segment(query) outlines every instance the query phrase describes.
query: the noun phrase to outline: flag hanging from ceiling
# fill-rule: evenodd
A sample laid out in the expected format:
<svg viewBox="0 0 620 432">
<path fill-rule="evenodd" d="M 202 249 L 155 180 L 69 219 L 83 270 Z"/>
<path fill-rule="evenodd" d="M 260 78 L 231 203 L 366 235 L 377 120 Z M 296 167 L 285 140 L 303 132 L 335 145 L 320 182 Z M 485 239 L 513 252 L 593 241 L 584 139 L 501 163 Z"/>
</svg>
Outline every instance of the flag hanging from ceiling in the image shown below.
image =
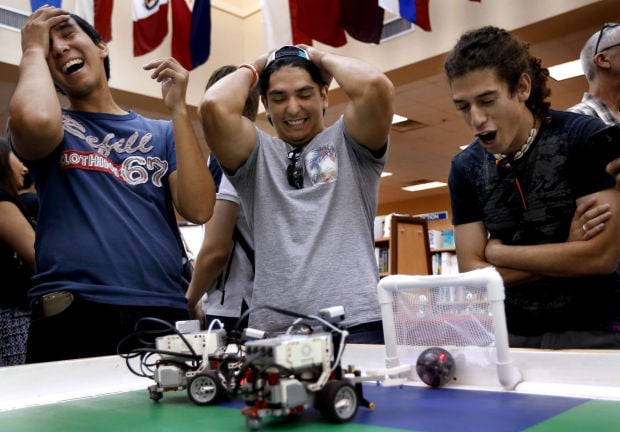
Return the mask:
<svg viewBox="0 0 620 432">
<path fill-rule="evenodd" d="M 105 42 L 110 42 L 112 39 L 112 18 L 113 0 L 76 0 L 75 7 L 76 14 L 91 24 L 97 31 Z"/>
<path fill-rule="evenodd" d="M 346 34 L 360 41 L 370 43 L 380 43 L 383 28 L 384 12 L 388 11 L 407 20 L 426 31 L 431 31 L 429 8 L 429 0 L 261 0 L 265 44 L 269 51 L 284 45 L 298 44 L 303 43 L 309 45 L 315 40 L 334 47 L 339 47 L 346 44 Z M 476 3 L 482 0 L 469 0 Z"/>
<path fill-rule="evenodd" d="M 341 27 L 340 20 L 341 12 L 340 5 L 340 1 L 328 0 L 288 0 L 292 11 L 296 7 L 296 16 L 295 21 L 302 32 L 313 40 L 335 47 L 339 47 L 345 45 L 347 41 L 344 29 Z"/>
<path fill-rule="evenodd" d="M 211 23 L 210 0 L 171 0 L 173 29 L 172 36 L 172 56 L 184 66 L 187 70 L 191 70 L 196 67 L 204 63 L 210 55 Z"/>
<path fill-rule="evenodd" d="M 285 45 L 302 44 L 312 45 L 312 39 L 301 31 L 297 23 L 297 3 L 287 0 L 261 0 L 264 36 L 267 50 L 273 50 Z"/>
<path fill-rule="evenodd" d="M 379 0 L 379 6 L 385 10 L 404 18 L 426 31 L 431 31 L 429 12 L 429 0 Z"/>
<path fill-rule="evenodd" d="M 42 6 L 46 5 L 53 6 L 59 8 L 61 7 L 61 0 L 32 0 L 30 1 L 31 5 L 31 11 L 33 12 L 40 8 Z"/>
<path fill-rule="evenodd" d="M 134 56 L 140 56 L 152 51 L 160 45 L 163 41 L 168 32 L 168 0 L 132 0 L 133 38 L 133 48 Z"/>
<path fill-rule="evenodd" d="M 292 45 L 292 33 L 289 4 L 287 0 L 261 0 L 262 19 L 263 25 L 265 44 L 268 51 L 270 51 L 284 45 Z"/>
<path fill-rule="evenodd" d="M 340 0 L 340 23 L 344 30 L 353 38 L 362 42 L 379 44 L 383 28 L 384 10 L 378 4 L 378 0 Z"/>
</svg>

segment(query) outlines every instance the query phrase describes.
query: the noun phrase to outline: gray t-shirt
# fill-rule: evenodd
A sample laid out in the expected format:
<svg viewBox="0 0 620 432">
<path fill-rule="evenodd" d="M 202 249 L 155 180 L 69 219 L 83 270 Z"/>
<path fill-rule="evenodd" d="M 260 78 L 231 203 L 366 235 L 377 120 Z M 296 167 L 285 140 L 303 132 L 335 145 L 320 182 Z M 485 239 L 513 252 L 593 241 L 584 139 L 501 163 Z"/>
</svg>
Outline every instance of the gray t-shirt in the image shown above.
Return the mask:
<svg viewBox="0 0 620 432">
<path fill-rule="evenodd" d="M 205 314 L 236 318 L 240 317 L 243 301 L 250 305 L 251 301 L 254 273 L 252 264 L 248 255 L 236 238 L 231 256 L 229 256 L 228 273 L 225 279 L 225 283 L 218 278 L 215 283 L 215 289 L 203 297 L 203 309 Z M 233 202 L 241 205 L 236 191 L 228 179 L 222 175 L 216 199 Z M 236 225 L 239 235 L 243 236 L 248 247 L 253 249 L 253 239 L 244 215 L 243 208 L 240 207 Z M 224 294 L 224 301 L 221 300 Z"/>
<path fill-rule="evenodd" d="M 321 132 L 302 150 L 301 159 L 304 163 L 304 189 L 295 189 L 287 183 L 288 152 L 293 148 L 280 139 L 266 134 L 257 128 L 257 143 L 247 161 L 229 178 L 239 194 L 250 228 L 254 235 L 256 270 L 251 307 L 266 305 L 315 316 L 321 308 L 342 305 L 345 309 L 345 326 L 381 320 L 377 296 L 378 270 L 374 252 L 373 225 L 377 207 L 379 179 L 385 163 L 387 150 L 382 158 L 375 158 L 369 150 L 356 143 L 345 129 L 342 117 L 336 123 Z M 250 314 L 250 327 L 269 331 L 283 331 L 293 322 L 292 318 L 264 308 Z"/>
</svg>

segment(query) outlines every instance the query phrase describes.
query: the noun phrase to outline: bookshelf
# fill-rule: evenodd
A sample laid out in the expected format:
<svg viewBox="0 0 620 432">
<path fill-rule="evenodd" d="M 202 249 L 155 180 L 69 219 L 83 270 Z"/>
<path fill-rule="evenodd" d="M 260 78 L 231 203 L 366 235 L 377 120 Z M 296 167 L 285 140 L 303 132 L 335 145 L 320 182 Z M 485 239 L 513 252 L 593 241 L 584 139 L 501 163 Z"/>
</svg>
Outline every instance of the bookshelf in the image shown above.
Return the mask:
<svg viewBox="0 0 620 432">
<path fill-rule="evenodd" d="M 454 232 L 454 227 L 451 222 L 451 217 L 449 209 L 451 205 L 447 188 L 445 192 L 422 197 L 405 201 L 393 203 L 386 203 L 379 206 L 378 213 L 375 224 L 375 236 L 378 240 L 382 238 L 384 243 L 388 241 L 390 234 L 381 232 L 380 221 L 389 214 L 402 214 L 426 220 L 429 233 L 429 240 L 433 231 L 439 231 L 442 236 L 439 242 L 430 244 L 431 260 L 433 263 L 432 267 L 435 274 L 439 274 L 440 270 L 446 270 L 445 268 L 439 268 L 437 264 L 440 260 L 441 254 L 445 252 L 450 255 L 443 255 L 447 259 L 449 256 L 454 266 L 449 266 L 452 273 L 458 271 L 458 266 L 455 261 L 456 252 L 453 236 L 443 236 L 448 231 Z M 447 274 L 445 271 L 441 274 Z M 386 274 L 390 274 L 386 270 Z"/>
<path fill-rule="evenodd" d="M 375 239 L 375 245 L 380 277 L 392 274 L 428 275 L 432 273 L 431 254 L 429 244 L 427 221 L 421 218 L 392 214 L 389 219 L 388 237 L 380 237 Z"/>
<path fill-rule="evenodd" d="M 454 241 L 454 229 L 449 229 L 439 230 L 433 229 L 429 229 L 429 235 L 431 255 L 432 265 L 432 274 L 454 274 L 458 273 L 458 264 L 456 258 L 456 251 Z"/>
</svg>

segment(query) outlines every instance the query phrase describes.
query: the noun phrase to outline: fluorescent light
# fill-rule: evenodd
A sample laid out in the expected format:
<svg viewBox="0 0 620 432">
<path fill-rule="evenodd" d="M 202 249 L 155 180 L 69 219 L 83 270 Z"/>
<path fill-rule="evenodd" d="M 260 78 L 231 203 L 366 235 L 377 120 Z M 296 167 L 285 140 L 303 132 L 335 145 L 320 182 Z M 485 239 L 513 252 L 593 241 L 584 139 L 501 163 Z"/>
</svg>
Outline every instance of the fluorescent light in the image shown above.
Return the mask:
<svg viewBox="0 0 620 432">
<path fill-rule="evenodd" d="M 408 191 L 412 192 L 430 189 L 442 187 L 444 187 L 448 185 L 444 182 L 432 181 L 431 182 L 416 184 L 410 186 L 402 187 L 402 189 Z"/>
<path fill-rule="evenodd" d="M 548 69 L 551 77 L 556 80 L 559 81 L 574 77 L 579 76 L 584 74 L 582 68 L 580 60 L 575 60 L 568 62 L 549 67 Z"/>
<path fill-rule="evenodd" d="M 403 122 L 409 120 L 406 117 L 396 114 L 393 115 L 392 124 L 395 124 Z"/>
<path fill-rule="evenodd" d="M 459 147 L 460 150 L 465 150 L 468 146 L 469 148 L 469 144 L 460 146 Z"/>
<path fill-rule="evenodd" d="M 394 175 L 390 172 L 387 172 L 383 171 L 381 174 L 381 177 L 386 177 Z"/>
</svg>

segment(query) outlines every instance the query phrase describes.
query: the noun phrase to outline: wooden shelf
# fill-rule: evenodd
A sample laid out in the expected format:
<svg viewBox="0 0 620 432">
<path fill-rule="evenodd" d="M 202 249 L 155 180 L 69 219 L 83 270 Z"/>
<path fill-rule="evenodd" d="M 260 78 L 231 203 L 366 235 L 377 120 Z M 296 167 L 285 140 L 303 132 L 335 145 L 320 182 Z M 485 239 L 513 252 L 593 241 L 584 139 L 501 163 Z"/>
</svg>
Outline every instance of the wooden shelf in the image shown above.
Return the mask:
<svg viewBox="0 0 620 432">
<path fill-rule="evenodd" d="M 430 249 L 430 252 L 433 253 L 450 252 L 455 253 L 457 249 L 453 248 L 439 248 L 437 249 Z"/>
<path fill-rule="evenodd" d="M 427 275 L 432 274 L 431 252 L 429 247 L 428 230 L 427 221 L 424 219 L 401 215 L 392 215 L 390 219 L 390 237 L 384 237 L 375 239 L 375 246 L 383 249 L 387 248 L 389 267 L 389 272 L 380 272 L 379 276 L 382 277 L 393 274 Z"/>
</svg>

